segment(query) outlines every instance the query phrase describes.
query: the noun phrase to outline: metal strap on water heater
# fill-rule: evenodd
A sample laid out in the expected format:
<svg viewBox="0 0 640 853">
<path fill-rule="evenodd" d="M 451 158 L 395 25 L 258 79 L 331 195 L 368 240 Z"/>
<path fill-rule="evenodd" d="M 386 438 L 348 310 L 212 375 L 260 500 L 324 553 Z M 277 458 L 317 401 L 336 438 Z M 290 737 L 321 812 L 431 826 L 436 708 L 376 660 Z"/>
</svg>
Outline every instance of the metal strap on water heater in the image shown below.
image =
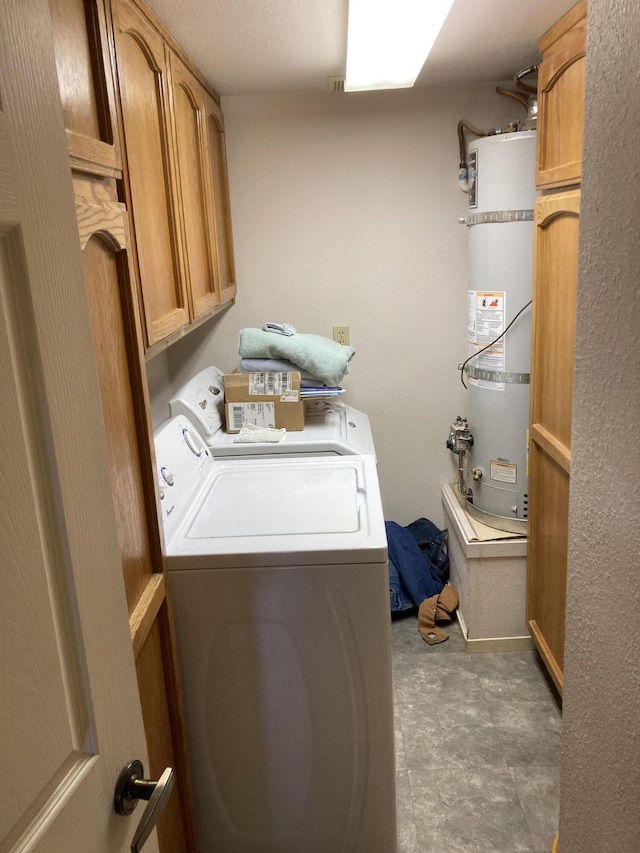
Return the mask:
<svg viewBox="0 0 640 853">
<path fill-rule="evenodd" d="M 470 378 L 483 381 L 516 385 L 517 384 L 530 384 L 530 373 L 503 372 L 490 370 L 467 365 L 465 368 L 465 372 Z"/>
<path fill-rule="evenodd" d="M 470 227 L 476 224 L 521 222 L 528 221 L 533 221 L 533 209 L 526 209 L 522 210 L 489 211 L 471 214 L 466 217 L 459 218 L 459 224 L 464 224 Z"/>
</svg>

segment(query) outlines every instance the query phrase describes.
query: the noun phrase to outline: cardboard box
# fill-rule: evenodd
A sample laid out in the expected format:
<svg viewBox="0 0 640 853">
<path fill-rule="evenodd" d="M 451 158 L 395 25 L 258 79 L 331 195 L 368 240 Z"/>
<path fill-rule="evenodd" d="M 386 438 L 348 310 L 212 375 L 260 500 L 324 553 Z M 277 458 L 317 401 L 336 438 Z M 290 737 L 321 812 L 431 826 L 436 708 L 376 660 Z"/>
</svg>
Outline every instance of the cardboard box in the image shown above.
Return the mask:
<svg viewBox="0 0 640 853">
<path fill-rule="evenodd" d="M 290 431 L 301 431 L 304 427 L 304 405 L 300 395 L 300 373 L 258 372 L 228 374 L 224 376 L 226 429 L 227 433 L 238 433 L 244 424 L 251 423 L 261 427 L 284 428 Z"/>
</svg>

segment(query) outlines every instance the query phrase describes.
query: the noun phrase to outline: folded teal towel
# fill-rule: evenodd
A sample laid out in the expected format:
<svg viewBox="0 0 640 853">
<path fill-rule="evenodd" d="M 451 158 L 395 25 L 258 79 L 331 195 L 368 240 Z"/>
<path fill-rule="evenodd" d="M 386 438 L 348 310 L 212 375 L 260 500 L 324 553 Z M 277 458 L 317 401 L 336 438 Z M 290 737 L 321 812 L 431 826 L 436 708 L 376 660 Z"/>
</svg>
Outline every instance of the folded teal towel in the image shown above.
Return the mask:
<svg viewBox="0 0 640 853">
<path fill-rule="evenodd" d="M 348 370 L 348 363 L 355 354 L 355 349 L 350 346 L 343 346 L 328 338 L 316 335 L 296 333 L 292 336 L 285 336 L 268 332 L 254 328 L 248 328 L 240 331 L 238 352 L 241 358 L 273 358 L 286 359 L 329 385 L 338 385 Z"/>
</svg>

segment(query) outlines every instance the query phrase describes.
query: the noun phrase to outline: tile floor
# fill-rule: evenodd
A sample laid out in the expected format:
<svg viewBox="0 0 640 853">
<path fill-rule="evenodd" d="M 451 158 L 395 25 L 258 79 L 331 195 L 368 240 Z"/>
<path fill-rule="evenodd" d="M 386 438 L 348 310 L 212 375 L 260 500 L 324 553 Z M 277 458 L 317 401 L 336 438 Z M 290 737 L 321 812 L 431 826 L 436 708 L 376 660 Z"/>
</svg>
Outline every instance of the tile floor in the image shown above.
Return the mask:
<svg viewBox="0 0 640 853">
<path fill-rule="evenodd" d="M 559 703 L 535 652 L 514 652 L 467 654 L 458 624 L 443 626 L 449 635 L 448 641 L 429 647 L 419 635 L 415 613 L 392 621 L 398 809 L 398 853 L 550 853 L 558 823 L 559 776 L 561 715 Z"/>
</svg>

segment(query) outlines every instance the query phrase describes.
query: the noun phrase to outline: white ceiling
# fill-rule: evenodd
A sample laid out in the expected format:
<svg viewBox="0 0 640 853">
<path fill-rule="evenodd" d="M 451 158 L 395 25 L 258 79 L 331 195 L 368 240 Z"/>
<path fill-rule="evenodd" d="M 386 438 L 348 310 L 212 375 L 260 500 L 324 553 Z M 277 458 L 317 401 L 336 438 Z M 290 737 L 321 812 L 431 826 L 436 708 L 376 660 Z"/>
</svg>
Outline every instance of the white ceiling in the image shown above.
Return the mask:
<svg viewBox="0 0 640 853">
<path fill-rule="evenodd" d="M 328 88 L 328 77 L 344 75 L 348 0 L 148 0 L 151 6 L 211 84 L 222 95 L 323 91 Z M 455 0 L 452 10 L 416 82 L 418 86 L 453 83 L 508 81 L 519 70 L 538 61 L 537 39 L 574 4 L 576 0 Z"/>
</svg>

